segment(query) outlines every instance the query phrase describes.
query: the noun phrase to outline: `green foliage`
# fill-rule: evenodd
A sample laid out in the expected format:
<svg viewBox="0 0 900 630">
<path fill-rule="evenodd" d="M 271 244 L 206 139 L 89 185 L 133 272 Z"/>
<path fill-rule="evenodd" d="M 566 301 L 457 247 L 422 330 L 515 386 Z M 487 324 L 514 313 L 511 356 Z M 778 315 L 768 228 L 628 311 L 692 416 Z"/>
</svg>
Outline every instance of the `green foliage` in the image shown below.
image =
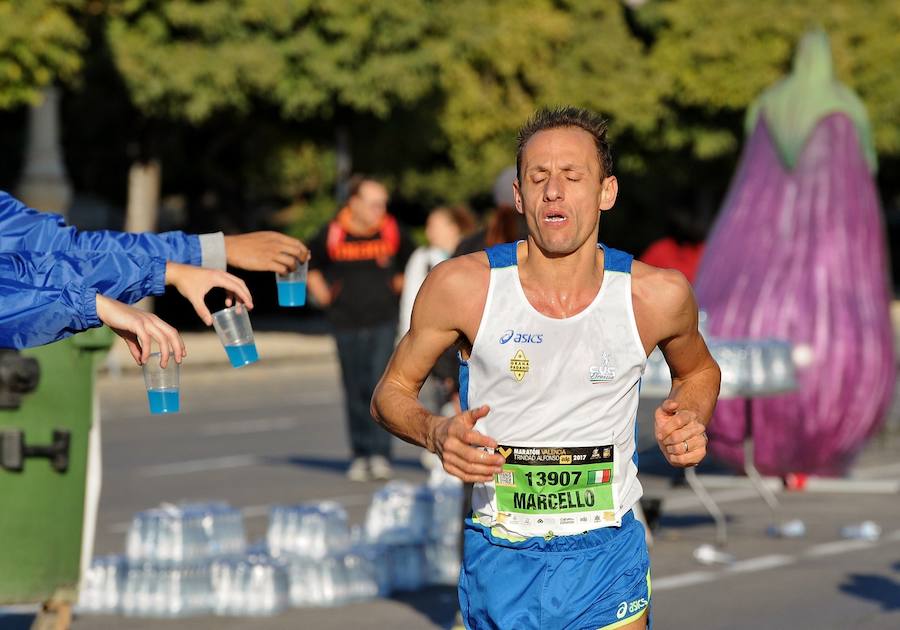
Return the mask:
<svg viewBox="0 0 900 630">
<path fill-rule="evenodd" d="M 591 1 L 503 0 L 488 3 L 475 0 L 437 3 L 434 38 L 428 43 L 438 60 L 441 100 L 435 112 L 445 143 L 445 162 L 425 174 L 411 168 L 404 174 L 404 191 L 412 196 L 432 195 L 452 201 L 464 200 L 479 192 L 489 190 L 497 173 L 515 160 L 515 132 L 537 106 L 570 103 L 594 108 L 613 118 L 617 134 L 631 128 L 647 130 L 656 124 L 657 110 L 650 71 L 642 53 L 642 43 L 629 32 L 624 7 L 616 0 L 595 0 Z"/>
<path fill-rule="evenodd" d="M 193 127 L 220 136 L 215 161 L 202 165 L 184 162 L 196 179 L 214 172 L 237 197 L 291 203 L 297 232 L 304 235 L 332 214 L 335 171 L 334 138 L 337 126 L 350 132 L 354 166 L 377 174 L 396 184 L 395 194 L 422 206 L 467 201 L 489 192 L 497 172 L 514 161 L 516 130 L 538 105 L 571 103 L 596 109 L 610 118 L 616 171 L 630 181 L 621 203 L 640 206 L 626 217 L 654 217 L 677 196 L 696 194 L 714 207 L 729 178 L 742 143 L 744 111 L 761 92 L 785 76 L 801 34 L 820 24 L 830 36 L 836 77 L 860 95 L 872 123 L 875 147 L 884 164 L 900 159 L 900 3 L 883 0 L 836 2 L 829 0 L 648 0 L 637 9 L 617 0 L 0 0 L 0 110 L 36 100 L 40 88 L 54 81 L 78 79 L 86 36 L 80 27 L 89 17 L 105 39 L 100 48 L 109 55 L 131 101 L 150 129 L 166 129 L 187 139 Z M 241 139 L 259 132 L 260 139 Z"/>
<path fill-rule="evenodd" d="M 873 124 L 878 151 L 900 154 L 900 77 L 895 70 L 900 64 L 900 3 L 872 0 L 837 2 L 829 0 L 755 0 L 660 0 L 646 4 L 638 13 L 640 21 L 651 33 L 653 42 L 648 56 L 661 90 L 661 102 L 668 110 L 659 138 L 669 148 L 688 148 L 698 159 L 711 159 L 736 152 L 742 140 L 742 128 L 732 125 L 759 93 L 789 72 L 792 56 L 802 34 L 817 24 L 823 27 L 831 40 L 837 78 L 858 92 L 868 109 Z"/>
<path fill-rule="evenodd" d="M 82 63 L 81 52 L 86 44 L 86 38 L 70 14 L 85 10 L 84 0 L 2 0 L 0 4 L 0 110 L 39 102 L 42 89 L 57 80 L 70 81 L 78 75 Z"/>
<path fill-rule="evenodd" d="M 328 118 L 341 109 L 386 116 L 396 105 L 413 103 L 429 89 L 434 77 L 433 65 L 420 47 L 430 15 L 423 0 L 212 0 L 203 3 L 188 0 L 132 0 L 109 8 L 108 38 L 116 62 L 138 108 L 146 114 L 201 123 L 222 110 L 249 113 L 258 102 L 275 105 L 286 119 Z"/>
</svg>

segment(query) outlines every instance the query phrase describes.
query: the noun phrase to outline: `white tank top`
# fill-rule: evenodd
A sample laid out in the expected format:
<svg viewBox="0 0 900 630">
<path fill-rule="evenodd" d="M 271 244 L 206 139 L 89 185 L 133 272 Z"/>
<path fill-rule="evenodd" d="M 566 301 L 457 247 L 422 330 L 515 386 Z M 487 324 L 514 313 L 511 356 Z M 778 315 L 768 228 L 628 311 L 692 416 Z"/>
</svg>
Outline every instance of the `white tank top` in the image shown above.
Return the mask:
<svg viewBox="0 0 900 630">
<path fill-rule="evenodd" d="M 578 534 L 598 527 L 617 526 L 643 493 L 637 477 L 636 424 L 640 380 L 647 360 L 633 313 L 631 286 L 631 255 L 601 245 L 604 251 L 604 271 L 600 289 L 591 304 L 575 316 L 559 320 L 540 313 L 528 302 L 519 280 L 516 242 L 487 249 L 491 268 L 489 288 L 480 325 L 468 361 L 461 361 L 460 392 L 464 409 L 489 404 L 491 412 L 477 423 L 474 429 L 495 439 L 508 463 L 492 482 L 475 484 L 472 507 L 475 518 L 501 536 L 524 537 Z"/>
</svg>

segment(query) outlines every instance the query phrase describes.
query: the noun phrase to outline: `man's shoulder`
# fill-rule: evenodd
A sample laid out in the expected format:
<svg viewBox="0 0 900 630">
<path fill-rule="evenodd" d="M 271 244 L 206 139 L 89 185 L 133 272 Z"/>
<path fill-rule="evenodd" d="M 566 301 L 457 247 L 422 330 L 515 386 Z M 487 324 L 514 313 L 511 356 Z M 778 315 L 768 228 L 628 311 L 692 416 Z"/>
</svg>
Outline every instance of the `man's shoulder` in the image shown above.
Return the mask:
<svg viewBox="0 0 900 630">
<path fill-rule="evenodd" d="M 418 294 L 413 313 L 412 328 L 423 324 L 432 327 L 461 330 L 466 336 L 473 335 L 481 316 L 487 295 L 490 276 L 490 266 L 485 252 L 479 252 L 449 259 L 435 266 L 428 274 Z"/>
<path fill-rule="evenodd" d="M 657 267 L 635 260 L 632 267 L 632 292 L 638 302 L 663 312 L 680 310 L 686 304 L 692 302 L 692 290 L 689 282 L 682 272 L 672 269 L 668 269 Z"/>
<path fill-rule="evenodd" d="M 440 263 L 431 270 L 430 275 L 431 282 L 452 291 L 462 290 L 460 291 L 470 290 L 480 284 L 486 286 L 489 279 L 490 264 L 485 251 L 481 251 L 451 258 Z"/>
</svg>

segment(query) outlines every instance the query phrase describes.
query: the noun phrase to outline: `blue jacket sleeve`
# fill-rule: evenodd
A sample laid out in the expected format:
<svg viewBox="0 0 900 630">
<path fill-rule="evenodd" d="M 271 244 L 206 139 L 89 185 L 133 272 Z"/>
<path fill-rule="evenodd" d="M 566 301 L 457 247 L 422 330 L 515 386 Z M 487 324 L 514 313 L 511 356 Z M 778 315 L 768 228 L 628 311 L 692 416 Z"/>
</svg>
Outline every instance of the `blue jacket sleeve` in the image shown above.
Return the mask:
<svg viewBox="0 0 900 630">
<path fill-rule="evenodd" d="M 165 289 L 165 273 L 166 261 L 162 259 L 113 253 L 82 252 L 54 253 L 44 254 L 32 252 L 0 253 L 0 278 L 18 281 L 23 285 L 39 288 L 61 288 L 73 283 L 93 288 L 103 295 L 129 304 L 149 295 L 161 295 Z"/>
<path fill-rule="evenodd" d="M 22 349 L 50 343 L 101 324 L 96 312 L 96 289 L 72 283 L 62 288 L 52 287 L 35 287 L 0 276 L 0 348 L 11 348 Z"/>
<path fill-rule="evenodd" d="M 96 297 L 97 293 L 128 303 L 133 303 L 148 295 L 158 295 L 164 292 L 166 260 L 162 258 L 136 257 L 113 253 L 79 252 L 41 254 L 32 252 L 0 253 L 0 347 L 24 348 L 51 342 L 88 328 L 100 325 L 96 312 Z"/>
<path fill-rule="evenodd" d="M 113 252 L 159 257 L 175 262 L 194 265 L 201 265 L 201 249 L 199 237 L 179 231 L 166 232 L 161 234 L 147 233 L 139 234 L 106 230 L 98 231 L 80 231 L 75 227 L 66 225 L 61 216 L 37 211 L 30 208 L 4 191 L 0 191 L 0 252 L 27 251 L 56 252 L 75 250 Z"/>
</svg>

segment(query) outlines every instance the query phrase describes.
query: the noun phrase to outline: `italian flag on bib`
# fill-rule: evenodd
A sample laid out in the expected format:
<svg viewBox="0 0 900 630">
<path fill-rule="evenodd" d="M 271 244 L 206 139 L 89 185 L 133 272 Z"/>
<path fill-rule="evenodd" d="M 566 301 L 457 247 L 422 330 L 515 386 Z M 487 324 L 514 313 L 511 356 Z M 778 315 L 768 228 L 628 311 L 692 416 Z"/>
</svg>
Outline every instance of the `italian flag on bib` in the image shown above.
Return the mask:
<svg viewBox="0 0 900 630">
<path fill-rule="evenodd" d="M 593 485 L 606 484 L 611 482 L 611 469 L 600 469 L 598 470 L 593 470 L 589 472 L 589 483 Z"/>
</svg>

